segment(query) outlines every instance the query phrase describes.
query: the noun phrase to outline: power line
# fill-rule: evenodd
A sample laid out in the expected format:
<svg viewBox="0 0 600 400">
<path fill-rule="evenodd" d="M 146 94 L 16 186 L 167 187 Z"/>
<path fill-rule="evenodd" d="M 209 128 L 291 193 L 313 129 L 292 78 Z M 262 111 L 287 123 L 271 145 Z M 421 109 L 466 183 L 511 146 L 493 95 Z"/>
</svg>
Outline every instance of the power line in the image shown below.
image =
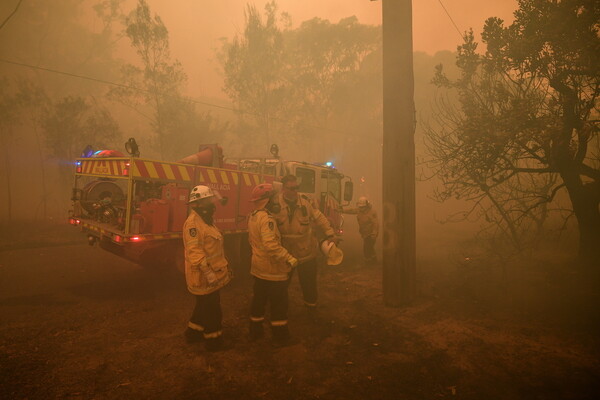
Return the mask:
<svg viewBox="0 0 600 400">
<path fill-rule="evenodd" d="M 19 1 L 12 13 L 0 24 L 0 29 L 2 29 L 7 22 L 11 19 L 18 10 L 22 2 L 22 0 L 19 0 Z"/>
<path fill-rule="evenodd" d="M 151 94 L 154 94 L 154 92 L 144 89 L 127 85 L 96 78 L 48 68 L 7 60 L 0 59 L 0 62 L 45 71 L 82 79 L 110 85 L 127 89 L 134 90 Z M 187 99 L 195 103 L 223 109 L 231 111 L 244 113 L 244 111 L 238 110 L 223 106 L 216 105 L 211 103 L 204 102 L 190 98 Z M 162 92 L 161 95 L 169 97 L 176 97 Z"/>
<path fill-rule="evenodd" d="M 155 92 L 145 89 L 127 85 L 106 80 L 53 69 L 2 59 L 0 59 L 0 62 L 44 71 L 77 78 L 128 89 L 151 94 L 155 94 Z M 201 101 L 190 97 L 185 98 L 194 103 L 225 110 L 257 117 L 263 117 L 260 115 L 246 111 Z M 345 132 L 333 129 L 310 125 L 303 125 L 306 127 L 326 131 L 345 134 Z M 269 117 L 269 119 L 287 123 L 292 123 L 288 120 L 275 117 Z M 159 93 L 164 96 L 175 98 L 177 97 L 164 93 Z"/>
<path fill-rule="evenodd" d="M 462 40 L 463 37 L 464 39 L 464 34 L 462 33 L 461 32 L 457 25 L 442 2 L 442 0 L 438 0 L 438 1 L 441 6 L 452 23 L 456 30 L 459 34 Z"/>
</svg>

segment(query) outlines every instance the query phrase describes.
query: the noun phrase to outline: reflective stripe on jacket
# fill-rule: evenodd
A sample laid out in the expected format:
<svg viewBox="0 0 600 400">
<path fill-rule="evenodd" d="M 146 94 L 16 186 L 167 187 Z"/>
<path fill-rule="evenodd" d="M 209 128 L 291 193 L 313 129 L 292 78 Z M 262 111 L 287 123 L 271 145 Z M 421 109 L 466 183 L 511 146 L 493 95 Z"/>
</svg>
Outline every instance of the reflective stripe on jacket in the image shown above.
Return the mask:
<svg viewBox="0 0 600 400">
<path fill-rule="evenodd" d="M 282 236 L 282 245 L 300 262 L 304 262 L 316 257 L 318 248 L 317 238 L 313 232 L 313 225 L 317 226 L 327 238 L 334 235 L 334 231 L 326 217 L 316 208 L 313 205 L 307 197 L 300 195 L 299 194 L 293 214 L 282 194 L 278 194 L 278 200 L 282 210 L 275 217 Z"/>
<path fill-rule="evenodd" d="M 251 270 L 251 274 L 261 279 L 272 281 L 283 281 L 288 279 L 288 275 L 291 269 L 289 264 L 293 259 L 289 253 L 281 244 L 281 236 L 275 218 L 263 209 L 254 211 L 250 216 L 248 222 L 249 241 L 252 249 Z"/>
<path fill-rule="evenodd" d="M 226 285 L 231 279 L 232 275 L 224 254 L 224 245 L 223 236 L 216 226 L 206 224 L 202 218 L 194 211 L 192 210 L 184 224 L 183 231 L 183 237 L 185 253 L 185 273 L 188 290 L 193 294 L 198 295 L 204 295 L 215 291 Z M 202 270 L 208 268 L 213 271 L 217 279 L 216 283 L 210 286 L 203 274 Z"/>
</svg>

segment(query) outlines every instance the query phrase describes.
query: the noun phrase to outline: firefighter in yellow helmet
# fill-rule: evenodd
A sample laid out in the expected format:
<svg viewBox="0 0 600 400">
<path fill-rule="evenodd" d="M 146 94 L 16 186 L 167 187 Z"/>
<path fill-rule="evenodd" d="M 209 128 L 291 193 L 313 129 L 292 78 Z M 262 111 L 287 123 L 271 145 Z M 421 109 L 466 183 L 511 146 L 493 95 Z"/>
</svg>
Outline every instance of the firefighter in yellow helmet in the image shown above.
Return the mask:
<svg viewBox="0 0 600 400">
<path fill-rule="evenodd" d="M 284 345 L 288 343 L 290 338 L 287 313 L 288 307 L 288 281 L 290 273 L 298 262 L 281 244 L 281 237 L 275 219 L 271 213 L 276 211 L 277 204 L 272 201 L 275 193 L 272 185 L 268 183 L 257 185 L 253 190 L 251 199 L 254 203 L 255 208 L 249 217 L 248 224 L 249 240 L 252 248 L 251 273 L 254 277 L 253 297 L 251 305 L 250 318 L 250 339 L 255 340 L 263 336 L 263 325 L 267 304 L 270 306 L 270 319 L 273 341 L 274 345 Z"/>
<path fill-rule="evenodd" d="M 308 197 L 298 194 L 299 185 L 295 175 L 287 175 L 282 178 L 281 182 L 283 186 L 282 191 L 278 196 L 277 202 L 281 208 L 275 215 L 279 229 L 282 235 L 282 244 L 299 262 L 297 269 L 305 305 L 312 311 L 316 308 L 318 299 L 317 282 L 317 264 L 316 259 L 318 252 L 318 243 L 314 227 L 318 228 L 327 241 L 337 242 L 334 231 L 326 217 L 316 208 Z"/>
<path fill-rule="evenodd" d="M 363 240 L 363 249 L 365 261 L 368 263 L 375 263 L 377 260 L 375 249 L 375 243 L 379 230 L 379 224 L 377 214 L 373 209 L 371 204 L 365 196 L 361 196 L 357 201 L 357 208 L 342 209 L 342 212 L 349 214 L 356 214 L 359 227 L 359 232 Z"/>
<path fill-rule="evenodd" d="M 183 231 L 183 237 L 185 253 L 185 272 L 187 288 L 196 298 L 196 303 L 185 334 L 187 342 L 195 342 L 204 339 L 207 351 L 217 351 L 223 349 L 222 330 L 222 314 L 220 302 L 220 289 L 226 285 L 233 277 L 224 254 L 223 236 L 213 221 L 213 215 L 216 209 L 215 194 L 208 186 L 198 185 L 192 189 L 188 200 L 192 210 L 184 224 Z"/>
</svg>

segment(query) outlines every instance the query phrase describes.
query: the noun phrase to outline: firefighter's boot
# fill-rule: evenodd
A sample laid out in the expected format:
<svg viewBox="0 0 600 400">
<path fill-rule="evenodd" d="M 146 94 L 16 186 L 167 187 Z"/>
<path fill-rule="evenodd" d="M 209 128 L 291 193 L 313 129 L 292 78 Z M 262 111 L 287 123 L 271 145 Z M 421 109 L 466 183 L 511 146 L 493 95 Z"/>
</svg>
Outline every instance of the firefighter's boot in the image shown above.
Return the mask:
<svg viewBox="0 0 600 400">
<path fill-rule="evenodd" d="M 264 336 L 263 323 L 262 321 L 250 321 L 249 332 L 249 340 L 251 341 L 255 341 L 263 337 Z"/>
<path fill-rule="evenodd" d="M 272 326 L 272 334 L 273 346 L 278 347 L 284 347 L 293 344 L 289 330 L 288 324 L 280 326 Z"/>
</svg>

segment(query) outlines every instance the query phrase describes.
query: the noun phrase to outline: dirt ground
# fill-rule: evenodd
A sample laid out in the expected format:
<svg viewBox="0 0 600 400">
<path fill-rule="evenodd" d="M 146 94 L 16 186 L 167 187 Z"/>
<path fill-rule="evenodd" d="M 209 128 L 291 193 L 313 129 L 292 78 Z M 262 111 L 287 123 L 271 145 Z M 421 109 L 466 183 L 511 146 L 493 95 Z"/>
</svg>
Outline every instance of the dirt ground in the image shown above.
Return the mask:
<svg viewBox="0 0 600 400">
<path fill-rule="evenodd" d="M 25 232 L 4 235 L 0 244 L 0 399 L 473 399 L 600 399 L 599 287 L 596 273 L 578 270 L 563 261 L 530 262 L 518 268 L 498 270 L 477 259 L 454 260 L 444 253 L 418 255 L 418 295 L 411 307 L 385 308 L 381 292 L 382 266 L 363 266 L 357 245 L 347 244 L 345 262 L 340 266 L 320 268 L 320 307 L 316 320 L 306 315 L 296 277 L 290 288 L 290 328 L 297 343 L 286 348 L 274 348 L 267 337 L 259 343 L 247 342 L 248 310 L 251 294 L 251 280 L 245 271 L 239 271 L 235 280 L 221 292 L 225 339 L 232 347 L 220 353 L 206 353 L 202 344 L 187 344 L 182 335 L 193 306 L 193 298 L 186 292 L 183 276 L 176 271 L 150 271 L 91 246 L 70 227 L 59 226 L 40 231 L 34 240 Z"/>
</svg>

